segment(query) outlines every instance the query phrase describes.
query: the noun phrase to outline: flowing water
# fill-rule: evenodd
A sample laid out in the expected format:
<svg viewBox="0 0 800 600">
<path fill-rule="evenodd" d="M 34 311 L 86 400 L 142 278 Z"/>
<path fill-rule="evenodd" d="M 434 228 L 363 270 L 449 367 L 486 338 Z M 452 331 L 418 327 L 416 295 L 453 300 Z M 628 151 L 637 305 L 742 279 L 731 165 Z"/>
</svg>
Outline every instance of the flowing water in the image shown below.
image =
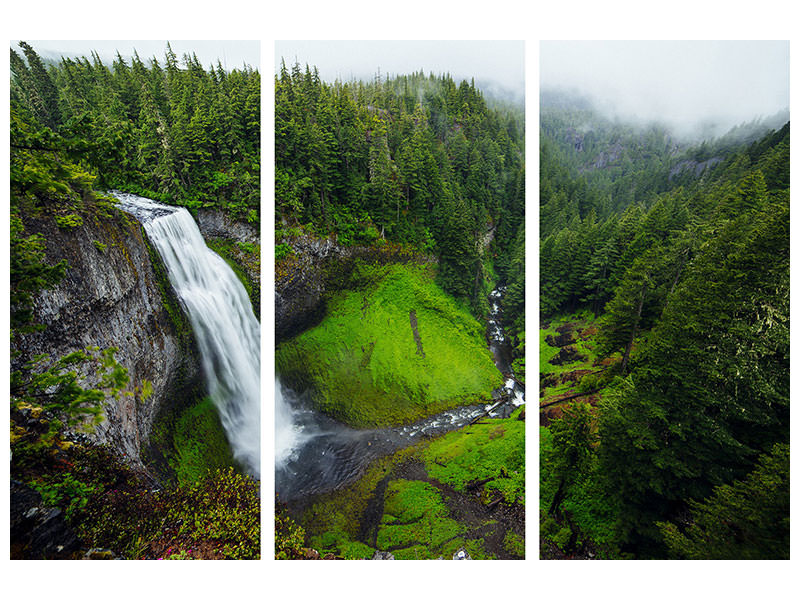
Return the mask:
<svg viewBox="0 0 800 600">
<path fill-rule="evenodd" d="M 501 313 L 499 305 L 502 294 L 502 289 L 493 291 L 490 300 L 492 308 L 487 334 L 489 345 L 499 370 L 507 377 L 505 387 L 495 392 L 497 403 L 459 407 L 402 427 L 365 430 L 356 430 L 314 411 L 305 397 L 275 381 L 276 414 L 275 483 L 279 499 L 285 502 L 338 488 L 359 477 L 372 461 L 425 438 L 437 436 L 464 426 L 476 418 L 486 414 L 490 417 L 507 417 L 517 407 L 524 403 L 524 389 L 514 380 L 510 363 L 511 355 L 510 346 L 500 324 Z"/>
<path fill-rule="evenodd" d="M 170 281 L 189 318 L 200 352 L 209 394 L 217 407 L 222 424 L 235 458 L 256 477 L 260 477 L 260 325 L 254 314 L 248 295 L 235 274 L 221 257 L 207 247 L 195 222 L 186 209 L 160 204 L 149 199 L 115 192 L 120 207 L 137 218 L 142 224 L 150 241 L 159 253 L 166 267 Z"/>
</svg>

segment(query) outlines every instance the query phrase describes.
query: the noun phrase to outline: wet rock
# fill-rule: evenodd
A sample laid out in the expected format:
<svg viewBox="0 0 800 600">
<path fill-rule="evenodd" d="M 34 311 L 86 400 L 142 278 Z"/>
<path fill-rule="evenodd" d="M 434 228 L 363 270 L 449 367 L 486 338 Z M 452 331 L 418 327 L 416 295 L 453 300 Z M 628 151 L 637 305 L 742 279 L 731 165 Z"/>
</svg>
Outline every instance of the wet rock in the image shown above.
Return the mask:
<svg viewBox="0 0 800 600">
<path fill-rule="evenodd" d="M 545 340 L 547 344 L 553 347 L 559 347 L 559 348 L 567 346 L 573 343 L 574 339 L 572 331 L 566 331 L 556 336 L 550 335 L 546 336 Z"/>
<path fill-rule="evenodd" d="M 108 549 L 100 548 L 92 548 L 85 553 L 82 560 L 114 560 L 117 558 L 115 554 L 112 550 Z"/>
<path fill-rule="evenodd" d="M 196 216 L 196 220 L 199 228 L 204 238 L 217 238 L 230 239 L 237 242 L 256 244 L 260 244 L 260 233 L 258 229 L 247 223 L 230 219 L 222 211 L 209 209 L 198 209 Z"/>
<path fill-rule="evenodd" d="M 70 559 L 80 547 L 80 542 L 72 529 L 68 526 L 60 509 L 44 505 L 41 494 L 18 481 L 12 480 L 10 499 L 10 538 L 12 559 Z"/>
<path fill-rule="evenodd" d="M 320 555 L 318 551 L 312 548 L 303 548 L 302 553 L 303 551 L 303 558 L 307 560 L 316 560 L 320 558 Z"/>
<path fill-rule="evenodd" d="M 371 560 L 395 560 L 394 556 L 391 552 L 385 551 L 387 552 L 376 550 Z"/>
<path fill-rule="evenodd" d="M 260 246 L 260 230 L 245 222 L 232 220 L 221 211 L 209 209 L 201 209 L 197 211 L 196 222 L 205 240 L 216 239 L 228 240 L 238 243 Z M 238 247 L 234 247 L 230 258 L 245 271 L 248 279 L 260 290 L 260 260 L 253 261 L 252 257 Z"/>
</svg>

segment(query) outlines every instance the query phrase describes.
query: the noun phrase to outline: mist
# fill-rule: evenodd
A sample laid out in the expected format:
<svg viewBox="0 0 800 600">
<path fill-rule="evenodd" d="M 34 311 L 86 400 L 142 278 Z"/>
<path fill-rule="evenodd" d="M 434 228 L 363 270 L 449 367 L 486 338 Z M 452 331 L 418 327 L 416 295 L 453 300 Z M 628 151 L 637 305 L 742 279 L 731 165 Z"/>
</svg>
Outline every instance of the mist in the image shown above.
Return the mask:
<svg viewBox="0 0 800 600">
<path fill-rule="evenodd" d="M 668 127 L 678 136 L 686 138 L 707 137 L 710 132 L 718 136 L 737 124 L 770 117 L 789 109 L 789 43 L 785 41 L 687 41 L 571 42 L 542 42 L 540 46 L 540 84 L 543 91 L 560 91 L 588 98 L 596 108 L 610 118 L 641 123 L 657 122 Z"/>
<path fill-rule="evenodd" d="M 474 79 L 477 86 L 488 94 L 520 101 L 524 98 L 524 43 L 520 41 L 275 41 L 275 73 L 279 71 L 282 58 L 288 67 L 297 62 L 302 66 L 306 64 L 317 67 L 321 78 L 327 82 L 357 80 L 372 81 L 379 72 L 382 77 L 401 75 L 422 71 L 427 75 L 448 73 L 457 81 Z"/>
<path fill-rule="evenodd" d="M 89 57 L 94 50 L 105 64 L 111 64 L 116 58 L 117 51 L 126 61 L 134 55 L 134 49 L 145 63 L 154 57 L 163 67 L 168 40 L 95 40 L 87 41 L 65 40 L 26 40 L 43 59 L 59 61 L 63 57 L 75 58 L 84 56 Z M 227 70 L 242 68 L 245 64 L 255 69 L 259 69 L 260 59 L 260 45 L 259 41 L 179 40 L 168 42 L 180 61 L 184 54 L 194 54 L 205 68 L 216 66 L 218 61 Z M 12 40 L 11 46 L 16 52 L 21 53 L 17 40 Z"/>
</svg>

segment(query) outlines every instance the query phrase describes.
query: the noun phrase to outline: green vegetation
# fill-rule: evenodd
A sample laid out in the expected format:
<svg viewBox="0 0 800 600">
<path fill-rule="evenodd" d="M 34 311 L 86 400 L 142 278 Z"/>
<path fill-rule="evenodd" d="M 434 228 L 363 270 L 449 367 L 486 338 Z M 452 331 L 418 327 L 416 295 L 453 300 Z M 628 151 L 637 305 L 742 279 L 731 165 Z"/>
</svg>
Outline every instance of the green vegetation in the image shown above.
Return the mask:
<svg viewBox="0 0 800 600">
<path fill-rule="evenodd" d="M 183 553 L 185 558 L 259 558 L 259 509 L 258 484 L 252 480 L 229 469 L 216 469 L 201 480 L 178 487 L 154 492 L 151 482 L 143 480 L 108 447 L 79 444 L 67 441 L 61 435 L 62 421 L 51 416 L 52 412 L 29 402 L 18 401 L 11 405 L 11 476 L 38 491 L 45 503 L 62 508 L 69 525 L 74 528 L 84 547 L 105 547 L 125 558 L 164 558 Z"/>
<path fill-rule="evenodd" d="M 26 363 L 18 370 L 12 371 L 10 379 L 11 407 L 18 410 L 24 407 L 52 415 L 49 421 L 48 437 L 56 436 L 63 428 L 80 426 L 89 431 L 102 420 L 102 404 L 108 400 L 118 398 L 129 381 L 127 371 L 115 359 L 116 348 L 100 351 L 96 346 L 82 351 L 73 352 L 55 361 L 50 361 L 46 355 L 39 355 Z M 94 387 L 88 388 L 85 383 L 90 368 L 98 379 Z"/>
<path fill-rule="evenodd" d="M 197 404 L 182 412 L 178 418 L 173 435 L 174 456 L 170 458 L 170 463 L 176 474 L 179 485 L 191 484 L 204 478 L 211 472 L 230 467 L 234 467 L 235 463 L 216 409 L 210 398 L 204 398 Z"/>
<path fill-rule="evenodd" d="M 701 502 L 691 502 L 692 518 L 683 531 L 673 523 L 658 523 L 670 551 L 677 557 L 691 559 L 789 559 L 789 452 L 787 444 L 776 444 L 769 454 L 762 455 L 756 468 L 742 480 L 716 487 L 711 496 Z"/>
<path fill-rule="evenodd" d="M 460 431 L 452 432 L 432 442 L 423 453 L 426 468 L 431 477 L 461 492 L 466 492 L 466 486 L 474 480 L 488 480 L 483 487 L 485 500 L 494 499 L 494 490 L 508 503 L 519 502 L 524 505 L 524 490 L 525 422 L 511 418 L 499 420 L 488 420 L 471 428 L 470 435 L 465 435 Z"/>
<path fill-rule="evenodd" d="M 487 349 L 484 320 L 488 311 L 487 296 L 495 286 L 504 285 L 503 322 L 512 345 L 515 374 L 524 381 L 525 306 L 524 157 L 524 117 L 521 105 L 490 106 L 472 81 L 457 83 L 449 76 L 417 73 L 371 82 L 323 82 L 315 67 L 282 66 L 276 78 L 275 248 L 277 281 L 291 281 L 306 258 L 295 255 L 296 237 L 321 238 L 348 249 L 345 259 L 325 262 L 326 295 L 320 322 L 276 348 L 276 370 L 291 388 L 307 391 L 316 408 L 355 427 L 383 427 L 407 423 L 458 405 L 485 402 L 504 382 Z M 398 559 L 448 558 L 464 546 L 473 558 L 522 557 L 521 541 L 505 535 L 514 525 L 488 518 L 489 504 L 520 507 L 524 501 L 524 421 L 494 420 L 471 428 L 466 436 L 455 433 L 375 462 L 361 478 L 346 487 L 318 498 L 298 517 L 311 545 L 321 553 L 353 558 L 370 558 L 376 550 L 389 551 Z M 480 525 L 465 521 L 453 502 L 463 502 L 479 514 Z M 409 477 L 408 469 L 424 469 L 425 478 Z M 296 559 L 305 553 L 289 549 L 282 554 Z M 290 542 L 293 529 L 280 524 Z M 480 500 L 467 489 L 480 489 Z"/>
<path fill-rule="evenodd" d="M 84 547 L 105 547 L 125 558 L 259 558 L 259 500 L 257 483 L 229 468 L 233 461 L 214 406 L 189 388 L 187 378 L 180 374 L 164 404 L 172 406 L 155 422 L 152 443 L 165 452 L 158 458 L 171 464 L 180 486 L 159 490 L 122 462 L 115 448 L 85 445 L 65 440 L 65 429 L 90 428 L 102 419 L 103 404 L 128 393 L 144 404 L 154 391 L 148 380 L 131 392 L 122 392 L 129 384 L 127 371 L 115 360 L 115 349 L 90 348 L 61 357 L 36 356 L 19 365 L 25 335 L 42 330 L 34 310 L 34 297 L 60 282 L 69 267 L 66 261 L 49 261 L 44 236 L 28 232 L 38 221 L 51 220 L 61 229 L 122 226 L 140 234 L 140 229 L 93 187 L 121 189 L 192 208 L 211 205 L 236 218 L 258 222 L 260 76 L 250 68 L 225 72 L 219 65 L 206 73 L 194 57 L 184 57 L 184 70 L 168 46 L 164 70 L 155 59 L 145 65 L 136 55 L 129 65 L 118 55 L 111 69 L 94 56 L 46 66 L 31 47 L 22 41 L 23 58 L 11 50 L 11 141 L 10 164 L 12 361 L 11 388 L 12 477 L 41 493 L 44 503 L 60 507 Z M 184 351 L 193 352 L 192 331 L 169 284 L 162 261 L 145 239 L 165 308 Z M 109 248 L 121 248 L 113 228 L 110 239 L 93 240 L 96 260 L 102 261 Z M 259 248 L 241 244 L 236 251 L 252 257 L 258 269 Z"/>
<path fill-rule="evenodd" d="M 557 350 L 545 342 L 559 318 L 540 334 L 542 383 L 546 400 L 573 387 L 578 391 L 605 388 L 595 409 L 585 404 L 562 406 L 542 438 L 540 519 L 543 555 L 555 557 L 574 555 L 644 558 L 683 557 L 777 558 L 787 556 L 784 474 L 772 448 L 788 449 L 789 347 L 789 124 L 742 144 L 739 134 L 692 148 L 669 145 L 666 132 L 605 123 L 589 110 L 555 105 L 542 111 L 540 255 L 541 309 L 544 316 L 569 313 L 573 325 L 593 321 L 574 345 L 586 359 L 555 368 L 549 362 Z M 591 364 L 605 367 L 602 373 L 580 373 Z M 758 503 L 743 499 L 762 485 Z M 565 371 L 576 371 L 577 385 L 564 379 Z"/>
<path fill-rule="evenodd" d="M 435 253 L 439 260 L 438 281 L 445 292 L 468 302 L 477 315 L 484 306 L 482 279 L 486 263 L 493 263 L 499 279 L 510 282 L 524 278 L 524 243 L 519 243 L 524 224 L 524 119 L 522 106 L 489 107 L 480 90 L 471 82 L 456 83 L 449 75 L 426 76 L 421 72 L 373 82 L 322 82 L 315 67 L 283 64 L 275 80 L 276 231 L 285 223 L 313 227 L 319 234 L 334 234 L 342 245 L 371 245 L 391 241 L 412 245 L 420 252 Z M 523 307 L 520 302 L 509 304 L 509 323 L 522 317 Z M 485 252 L 478 242 L 491 228 L 497 233 Z"/>
<path fill-rule="evenodd" d="M 404 549 L 404 555 L 397 554 L 396 557 L 416 558 L 421 548 L 426 554 L 418 558 L 428 558 L 428 548 L 434 550 L 462 533 L 466 527 L 447 517 L 449 512 L 436 488 L 425 481 L 409 481 L 400 479 L 389 482 L 384 500 L 383 515 L 377 537 L 377 543 L 379 548 L 393 548 L 400 547 Z M 421 539 L 426 541 L 425 545 L 420 544 Z"/>
<path fill-rule="evenodd" d="M 227 71 L 220 64 L 205 70 L 194 55 L 184 55 L 180 61 L 168 44 L 162 64 L 154 57 L 145 62 L 135 53 L 129 62 L 118 54 L 111 67 L 102 63 L 98 56 L 63 59 L 47 68 L 30 45 L 20 42 L 25 59 L 11 49 L 11 99 L 13 132 L 15 116 L 24 113 L 42 130 L 34 144 L 12 141 L 12 166 L 16 155 L 23 157 L 24 170 L 34 175 L 41 172 L 41 166 L 54 158 L 47 155 L 55 149 L 67 151 L 80 166 L 74 175 L 85 183 L 92 181 L 101 189 L 120 189 L 192 208 L 215 206 L 236 218 L 257 223 L 260 203 L 259 181 L 260 159 L 260 73 L 249 67 Z M 63 193 L 37 177 L 27 176 L 40 192 Z M 63 215 L 59 223 L 66 228 L 78 225 L 79 215 Z M 58 168 L 71 170 L 69 163 Z"/>
<path fill-rule="evenodd" d="M 316 406 L 342 421 L 358 426 L 388 425 L 409 422 L 459 404 L 475 403 L 489 398 L 491 390 L 502 385 L 502 377 L 495 367 L 485 344 L 482 327 L 472 316 L 437 287 L 425 268 L 406 265 L 379 267 L 362 264 L 353 277 L 354 289 L 341 292 L 329 301 L 326 318 L 319 325 L 280 345 L 276 351 L 276 369 L 296 389 L 311 388 Z"/>
<path fill-rule="evenodd" d="M 524 421 L 519 419 L 521 408 L 508 419 L 492 419 L 449 433 L 438 439 L 422 442 L 373 463 L 363 476 L 340 490 L 319 496 L 303 514 L 299 525 L 290 519 L 280 504 L 277 509 L 279 527 L 276 531 L 276 556 L 282 551 L 289 558 L 302 558 L 302 544 L 306 543 L 323 555 L 330 553 L 347 558 L 369 558 L 378 550 L 391 552 L 397 559 L 422 559 L 449 558 L 463 546 L 473 559 L 488 558 L 524 558 L 524 544 L 519 517 L 499 517 L 491 508 L 499 503 L 524 513 Z M 464 511 L 472 515 L 464 520 Z"/>
</svg>

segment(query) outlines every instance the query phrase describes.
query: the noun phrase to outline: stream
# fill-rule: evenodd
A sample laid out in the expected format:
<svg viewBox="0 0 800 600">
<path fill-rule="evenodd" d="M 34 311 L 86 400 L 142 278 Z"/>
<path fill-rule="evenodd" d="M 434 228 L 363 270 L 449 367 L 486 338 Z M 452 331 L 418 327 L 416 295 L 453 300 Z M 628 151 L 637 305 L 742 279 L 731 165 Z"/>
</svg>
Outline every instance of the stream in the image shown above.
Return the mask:
<svg viewBox="0 0 800 600">
<path fill-rule="evenodd" d="M 283 385 L 277 377 L 275 381 L 275 405 L 276 433 L 275 442 L 276 492 L 280 501 L 286 502 L 336 489 L 360 477 L 371 462 L 425 438 L 434 437 L 465 426 L 478 417 L 485 414 L 492 418 L 508 417 L 515 408 L 524 404 L 524 389 L 515 381 L 511 367 L 511 346 L 502 329 L 501 299 L 504 288 L 500 287 L 489 295 L 490 313 L 487 325 L 487 340 L 496 365 L 506 378 L 505 387 L 494 391 L 492 404 L 458 407 L 405 426 L 367 430 L 351 428 L 313 410 L 307 398 Z"/>
</svg>

